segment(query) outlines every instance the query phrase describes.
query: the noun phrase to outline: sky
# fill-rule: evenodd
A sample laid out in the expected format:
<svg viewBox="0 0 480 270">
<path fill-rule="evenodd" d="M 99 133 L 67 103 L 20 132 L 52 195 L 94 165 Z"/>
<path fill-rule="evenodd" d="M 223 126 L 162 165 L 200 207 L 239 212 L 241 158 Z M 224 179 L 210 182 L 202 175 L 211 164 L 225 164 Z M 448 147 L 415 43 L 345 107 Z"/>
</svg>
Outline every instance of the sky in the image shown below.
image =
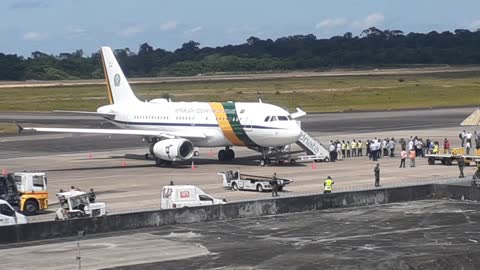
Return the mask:
<svg viewBox="0 0 480 270">
<path fill-rule="evenodd" d="M 136 52 L 140 44 L 147 42 L 154 47 L 172 50 L 191 40 L 199 42 L 201 47 L 244 43 L 249 36 L 275 39 L 280 37 L 301 34 L 314 34 L 320 39 L 351 32 L 358 36 L 366 28 L 374 26 L 381 29 L 400 30 L 407 32 L 453 31 L 458 28 L 476 30 L 480 28 L 480 0 L 337 0 L 333 1 L 319 0 L 182 0 L 1 0 L 0 5 L 0 52 L 28 56 L 34 51 L 56 54 L 82 49 L 87 55 L 98 50 L 99 46 L 110 46 L 114 48 L 129 48 Z"/>
</svg>

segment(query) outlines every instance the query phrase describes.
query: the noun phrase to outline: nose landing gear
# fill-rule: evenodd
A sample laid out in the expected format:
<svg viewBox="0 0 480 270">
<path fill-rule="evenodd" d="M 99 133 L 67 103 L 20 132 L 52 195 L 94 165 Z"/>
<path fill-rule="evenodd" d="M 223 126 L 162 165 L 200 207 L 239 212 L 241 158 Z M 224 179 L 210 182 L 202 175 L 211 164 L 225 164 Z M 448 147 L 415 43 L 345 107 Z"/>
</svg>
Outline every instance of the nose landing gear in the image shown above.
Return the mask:
<svg viewBox="0 0 480 270">
<path fill-rule="evenodd" d="M 230 147 L 226 147 L 224 151 L 223 149 L 218 152 L 218 159 L 221 161 L 230 161 L 234 159 L 235 157 L 235 153 Z"/>
</svg>

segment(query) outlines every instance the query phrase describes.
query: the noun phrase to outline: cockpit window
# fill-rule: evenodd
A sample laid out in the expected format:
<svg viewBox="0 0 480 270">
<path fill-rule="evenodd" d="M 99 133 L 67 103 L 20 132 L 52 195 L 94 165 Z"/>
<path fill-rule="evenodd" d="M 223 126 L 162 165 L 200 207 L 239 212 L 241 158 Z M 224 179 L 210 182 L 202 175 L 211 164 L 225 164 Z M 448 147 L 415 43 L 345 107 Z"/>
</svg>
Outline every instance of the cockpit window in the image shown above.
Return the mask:
<svg viewBox="0 0 480 270">
<path fill-rule="evenodd" d="M 288 120 L 287 116 L 278 116 L 279 121 L 288 121 Z"/>
<path fill-rule="evenodd" d="M 272 116 L 270 120 L 271 121 L 277 121 L 277 116 Z"/>
<path fill-rule="evenodd" d="M 269 121 L 270 116 L 267 116 L 264 121 L 267 122 Z"/>
</svg>

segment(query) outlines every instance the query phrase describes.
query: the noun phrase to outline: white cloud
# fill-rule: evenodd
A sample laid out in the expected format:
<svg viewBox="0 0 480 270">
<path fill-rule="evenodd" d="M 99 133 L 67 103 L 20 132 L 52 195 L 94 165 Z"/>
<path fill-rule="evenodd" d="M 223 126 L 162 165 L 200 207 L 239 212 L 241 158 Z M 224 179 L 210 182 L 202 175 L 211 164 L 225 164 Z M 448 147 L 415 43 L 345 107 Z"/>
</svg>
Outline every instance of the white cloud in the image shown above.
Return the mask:
<svg viewBox="0 0 480 270">
<path fill-rule="evenodd" d="M 143 27 L 139 26 L 129 26 L 117 32 L 117 35 L 123 37 L 131 37 L 136 35 L 137 34 L 144 32 L 145 30 Z"/>
<path fill-rule="evenodd" d="M 178 23 L 179 22 L 171 20 L 173 21 L 168 21 L 160 25 L 160 29 L 163 31 L 171 31 L 176 29 L 178 25 Z"/>
<path fill-rule="evenodd" d="M 23 34 L 23 38 L 24 40 L 37 41 L 45 39 L 48 35 L 46 33 L 36 32 L 30 31 L 32 32 L 27 32 Z"/>
<path fill-rule="evenodd" d="M 193 34 L 195 33 L 203 30 L 203 26 L 199 26 L 192 28 L 185 31 L 185 34 Z"/>
<path fill-rule="evenodd" d="M 9 6 L 9 8 L 13 10 L 16 9 L 31 9 L 46 8 L 50 5 L 48 3 L 43 1 L 30 0 L 26 0 L 24 1 L 19 1 L 14 3 Z"/>
<path fill-rule="evenodd" d="M 474 21 L 469 25 L 469 28 L 475 31 L 478 29 L 480 29 L 480 19 L 478 19 Z"/>
<path fill-rule="evenodd" d="M 378 27 L 382 25 L 385 19 L 384 15 L 381 13 L 372 13 L 363 19 L 358 21 L 354 21 L 352 25 L 353 27 L 365 29 L 371 27 Z"/>
<path fill-rule="evenodd" d="M 345 18 L 329 18 L 325 19 L 316 24 L 315 27 L 317 29 L 328 29 L 335 28 L 343 26 L 345 26 L 348 22 L 349 21 Z"/>
</svg>

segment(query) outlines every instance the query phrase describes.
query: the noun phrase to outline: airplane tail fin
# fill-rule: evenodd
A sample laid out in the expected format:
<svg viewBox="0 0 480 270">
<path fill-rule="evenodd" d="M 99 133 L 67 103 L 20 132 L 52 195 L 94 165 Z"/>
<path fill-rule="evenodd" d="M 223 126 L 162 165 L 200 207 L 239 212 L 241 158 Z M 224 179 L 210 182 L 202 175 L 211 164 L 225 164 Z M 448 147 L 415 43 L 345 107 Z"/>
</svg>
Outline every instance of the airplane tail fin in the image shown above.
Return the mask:
<svg viewBox="0 0 480 270">
<path fill-rule="evenodd" d="M 121 68 L 118 63 L 112 50 L 110 47 L 101 47 L 101 55 L 107 86 L 107 93 L 110 104 L 140 102 L 133 92 Z"/>
</svg>

